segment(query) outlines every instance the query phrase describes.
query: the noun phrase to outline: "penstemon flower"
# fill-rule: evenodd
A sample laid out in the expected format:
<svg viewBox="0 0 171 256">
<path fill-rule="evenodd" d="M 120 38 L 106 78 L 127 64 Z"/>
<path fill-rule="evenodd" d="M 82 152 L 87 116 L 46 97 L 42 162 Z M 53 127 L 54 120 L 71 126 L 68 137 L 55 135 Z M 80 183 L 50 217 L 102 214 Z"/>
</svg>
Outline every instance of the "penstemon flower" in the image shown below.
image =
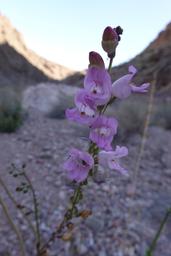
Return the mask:
<svg viewBox="0 0 171 256">
<path fill-rule="evenodd" d="M 63 166 L 67 173 L 69 179 L 74 180 L 78 182 L 81 182 L 85 180 L 86 179 L 91 168 L 93 167 L 94 161 L 92 157 L 89 153 L 82 151 L 81 151 L 77 149 L 73 148 L 70 150 L 69 157 L 66 161 Z"/>
<path fill-rule="evenodd" d="M 87 93 L 92 97 L 94 101 L 97 106 L 106 104 L 110 99 L 112 94 L 112 86 L 111 79 L 109 73 L 104 69 L 106 68 L 94 67 L 90 67 L 88 70 L 84 80 L 84 87 Z"/>
<path fill-rule="evenodd" d="M 111 169 L 115 170 L 121 173 L 122 174 L 127 174 L 127 170 L 123 168 L 120 164 L 120 158 L 121 158 L 128 155 L 128 149 L 125 147 L 116 146 L 116 149 L 113 151 L 100 151 L 99 154 L 99 164 L 105 167 L 107 167 Z"/>
<path fill-rule="evenodd" d="M 128 97 L 132 93 L 143 93 L 147 92 L 147 90 L 150 84 L 149 83 L 145 83 L 139 86 L 139 87 L 134 85 L 134 84 L 132 81 L 132 79 L 137 72 L 137 71 L 135 67 L 131 65 L 128 70 L 129 72 L 129 74 L 125 75 L 117 80 L 112 84 L 112 92 L 113 96 L 114 96 L 120 99 L 124 99 Z"/>
<path fill-rule="evenodd" d="M 102 149 L 109 150 L 111 150 L 112 149 L 111 144 L 113 137 L 116 133 L 117 131 L 118 123 L 116 119 L 114 118 L 110 118 L 102 115 L 98 117 L 97 117 L 93 123 L 92 123 L 90 131 L 90 137 L 89 135 L 90 140 L 97 144 L 98 147 Z"/>
<path fill-rule="evenodd" d="M 102 40 L 102 46 L 103 50 L 107 52 L 108 54 L 108 55 L 116 53 L 115 52 L 115 50 L 118 44 L 119 39 L 119 35 L 117 34 L 116 29 L 109 26 L 107 27 L 106 27 L 103 33 Z"/>
<path fill-rule="evenodd" d="M 92 97 L 83 89 L 82 89 L 78 91 L 75 97 L 75 102 L 76 108 L 66 110 L 66 116 L 68 120 L 74 121 L 79 123 L 84 124 L 90 125 L 93 121 L 96 115 L 96 106 L 94 101 Z"/>
<path fill-rule="evenodd" d="M 84 81 L 84 88 L 78 91 L 75 97 L 75 108 L 66 110 L 66 117 L 70 120 L 87 125 L 88 125 L 90 129 L 89 138 L 90 142 L 88 150 L 89 153 L 72 148 L 70 152 L 69 157 L 64 164 L 64 168 L 67 173 L 69 179 L 76 182 L 77 186 L 71 199 L 71 205 L 66 211 L 64 219 L 57 232 L 61 231 L 66 223 L 74 217 L 82 216 L 82 214 L 78 212 L 77 206 L 76 206 L 83 196 L 82 191 L 82 186 L 86 185 L 92 175 L 93 176 L 98 170 L 98 164 L 126 175 L 127 171 L 120 163 L 121 158 L 128 155 L 128 149 L 125 147 L 116 146 L 114 151 L 112 147 L 112 141 L 117 132 L 118 126 L 118 121 L 113 117 L 109 117 L 105 116 L 105 111 L 109 104 L 111 104 L 116 98 L 125 99 L 132 93 L 146 93 L 150 83 L 145 83 L 138 87 L 132 83 L 132 79 L 138 70 L 133 66 L 129 66 L 129 74 L 126 75 L 117 80 L 112 85 L 111 77 L 109 73 L 111 68 L 113 59 L 115 56 L 115 52 L 120 40 L 120 36 L 123 32 L 120 26 L 115 28 L 107 27 L 104 31 L 102 39 L 102 46 L 110 60 L 108 70 L 106 70 L 104 62 L 100 54 L 93 51 L 89 53 L 89 66 Z"/>
<path fill-rule="evenodd" d="M 105 65 L 103 59 L 100 54 L 94 51 L 91 51 L 89 54 L 89 67 L 93 67 L 92 66 L 96 67 L 105 68 Z"/>
<path fill-rule="evenodd" d="M 25 172 L 25 165 L 22 166 L 22 169 L 16 172 L 16 168 L 10 173 L 15 177 L 24 178 L 24 183 L 21 179 L 21 183 L 16 189 L 17 192 L 27 193 L 29 189 L 32 194 L 34 208 L 30 211 L 28 207 L 18 204 L 6 187 L 3 181 L 0 180 L 1 185 L 5 190 L 10 198 L 16 206 L 20 210 L 35 234 L 35 242 L 36 256 L 50 255 L 48 253 L 51 244 L 57 237 L 64 241 L 68 241 L 72 239 L 72 235 L 78 233 L 73 231 L 75 224 L 75 218 L 88 218 L 92 213 L 92 209 L 82 209 L 78 205 L 83 197 L 84 188 L 88 183 L 91 178 L 92 182 L 98 172 L 99 165 L 116 171 L 123 175 L 128 175 L 128 170 L 122 166 L 121 159 L 128 155 L 128 148 L 124 146 L 117 146 L 113 151 L 112 143 L 118 129 L 118 121 L 113 117 L 104 116 L 107 108 L 116 98 L 125 99 L 133 93 L 146 93 L 150 84 L 145 83 L 137 87 L 132 81 L 137 71 L 135 67 L 131 65 L 128 70 L 129 73 L 112 83 L 110 73 L 115 52 L 121 38 L 120 37 L 123 31 L 121 27 L 113 28 L 109 26 L 104 29 L 102 40 L 102 47 L 107 54 L 109 61 L 108 69 L 106 70 L 104 61 L 100 54 L 94 51 L 89 52 L 89 63 L 87 72 L 84 81 L 84 88 L 77 91 L 74 99 L 75 107 L 71 109 L 66 109 L 66 119 L 85 125 L 89 127 L 89 146 L 86 151 L 80 150 L 72 147 L 69 151 L 68 157 L 63 164 L 63 168 L 67 176 L 72 182 L 73 193 L 70 197 L 68 206 L 59 225 L 55 227 L 49 238 L 43 243 L 43 238 L 41 234 L 40 221 L 40 216 L 38 207 L 38 203 L 35 191 L 31 181 Z M 171 213 L 171 209 L 169 209 L 164 218 L 155 237 L 145 255 L 151 256 L 155 248 L 157 241 L 164 226 Z M 3 201 L 0 199 L 2 207 L 19 240 L 21 249 L 21 255 L 25 255 L 22 237 L 17 227 L 13 222 Z M 34 212 L 35 224 L 27 217 Z"/>
<path fill-rule="evenodd" d="M 84 88 L 79 90 L 76 94 L 74 100 L 75 104 L 75 108 L 65 110 L 67 119 L 73 121 L 89 126 L 90 130 L 89 137 L 89 147 L 86 152 L 73 148 L 70 151 L 68 159 L 64 162 L 63 167 L 67 174 L 68 178 L 76 183 L 73 195 L 71 196 L 69 205 L 60 224 L 42 249 L 47 249 L 49 245 L 54 239 L 54 237 L 59 237 L 65 240 L 71 237 L 71 231 L 69 227 L 75 225 L 70 221 L 75 217 L 88 217 L 87 213 L 92 212 L 86 210 L 79 212 L 77 205 L 83 197 L 83 193 L 82 186 L 86 185 L 91 177 L 98 171 L 98 164 L 121 173 L 122 174 L 127 174 L 127 170 L 120 165 L 120 159 L 128 155 L 128 149 L 125 147 L 116 146 L 115 150 L 112 149 L 112 141 L 117 132 L 118 126 L 118 121 L 113 117 L 109 117 L 105 116 L 105 110 L 116 98 L 123 99 L 127 98 L 132 93 L 146 93 L 149 86 L 148 82 L 138 87 L 132 83 L 132 79 L 138 70 L 133 66 L 129 66 L 129 74 L 126 75 L 117 80 L 112 85 L 111 77 L 109 73 L 111 68 L 113 59 L 115 56 L 115 52 L 121 38 L 120 37 L 123 31 L 120 26 L 113 28 L 108 26 L 104 31 L 102 39 L 102 46 L 110 60 L 108 70 L 105 69 L 104 61 L 99 53 L 92 51 L 89 54 L 89 66 L 84 81 Z"/>
</svg>

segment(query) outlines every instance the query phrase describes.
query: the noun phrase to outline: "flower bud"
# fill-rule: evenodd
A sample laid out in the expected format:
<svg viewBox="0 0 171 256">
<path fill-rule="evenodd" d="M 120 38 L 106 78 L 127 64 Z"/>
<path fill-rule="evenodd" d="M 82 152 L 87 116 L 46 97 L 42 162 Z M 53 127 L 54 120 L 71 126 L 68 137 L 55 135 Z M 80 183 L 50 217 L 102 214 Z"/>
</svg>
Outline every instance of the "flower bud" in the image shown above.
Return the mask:
<svg viewBox="0 0 171 256">
<path fill-rule="evenodd" d="M 85 218 L 89 217 L 92 213 L 92 211 L 90 210 L 82 210 L 84 211 L 80 212 L 79 216 L 80 214 L 80 217 Z"/>
<path fill-rule="evenodd" d="M 120 35 L 122 35 L 123 31 L 123 29 L 119 26 L 118 25 L 115 29 L 115 30 L 118 35 L 118 40 L 119 42 L 121 38 Z"/>
<path fill-rule="evenodd" d="M 47 249 L 42 250 L 44 251 L 40 251 L 41 256 L 48 256 L 48 252 Z"/>
<path fill-rule="evenodd" d="M 62 239 L 64 241 L 70 241 L 72 238 L 72 233 L 71 232 L 67 232 L 63 234 Z"/>
<path fill-rule="evenodd" d="M 116 30 L 109 26 L 107 27 L 106 27 L 103 33 L 102 40 L 102 47 L 104 51 L 108 53 L 108 55 L 114 54 L 115 52 L 116 47 L 118 44 L 118 35 L 116 31 Z"/>
<path fill-rule="evenodd" d="M 93 66 L 97 67 L 104 68 L 105 66 L 104 62 L 101 56 L 101 55 L 94 51 L 91 51 L 89 54 L 89 63 L 90 61 L 89 67 Z"/>
<path fill-rule="evenodd" d="M 68 230 L 72 231 L 74 228 L 74 224 L 71 222 L 70 221 L 67 225 Z"/>
</svg>

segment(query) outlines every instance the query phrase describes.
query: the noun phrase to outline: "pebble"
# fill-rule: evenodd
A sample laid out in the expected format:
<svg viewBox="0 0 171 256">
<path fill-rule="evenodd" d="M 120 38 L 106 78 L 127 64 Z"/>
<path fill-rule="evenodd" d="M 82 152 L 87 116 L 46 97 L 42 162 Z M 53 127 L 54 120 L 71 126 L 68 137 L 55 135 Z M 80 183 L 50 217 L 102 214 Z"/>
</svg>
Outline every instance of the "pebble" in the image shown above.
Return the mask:
<svg viewBox="0 0 171 256">
<path fill-rule="evenodd" d="M 137 178 L 136 188 L 129 186 L 132 182 L 135 156 L 137 152 L 141 140 L 140 136 L 135 134 L 128 142 L 129 151 L 129 155 L 125 166 L 128 166 L 130 176 L 124 178 L 117 173 L 110 170 L 100 170 L 100 174 L 95 178 L 95 183 L 90 181 L 88 186 L 84 188 L 84 194 L 86 195 L 79 206 L 82 210 L 92 208 L 93 214 L 85 220 L 77 218 L 74 219 L 75 226 L 73 234 L 78 253 L 71 255 L 69 250 L 70 244 L 57 240 L 49 250 L 49 255 L 56 256 L 82 256 L 86 255 L 91 256 L 143 256 L 147 246 L 153 237 L 158 227 L 159 221 L 164 213 L 163 209 L 171 203 L 170 199 L 171 189 L 171 167 L 170 158 L 171 132 L 154 128 L 150 131 L 145 152 Z M 61 220 L 74 187 L 66 177 L 64 172 L 60 168 L 62 159 L 70 147 L 87 148 L 87 141 L 80 139 L 78 135 L 84 132 L 79 126 L 79 130 L 76 125 L 70 125 L 68 130 L 69 123 L 65 120 L 57 120 L 43 117 L 39 112 L 31 112 L 30 115 L 18 132 L 7 136 L 0 135 L 0 145 L 1 175 L 11 191 L 14 187 L 14 179 L 8 175 L 6 168 L 12 161 L 20 167 L 26 158 L 26 171 L 33 183 L 39 203 L 40 229 L 43 234 L 43 239 L 47 239 Z M 5 216 L 1 214 L 0 223 L 1 228 L 0 237 L 0 256 L 11 256 L 19 255 L 15 234 L 7 224 Z M 23 223 L 21 230 L 26 243 L 27 256 L 33 255 L 34 249 L 34 237 L 27 225 L 26 221 L 22 221 L 23 216 L 16 211 L 10 200 L 7 200 L 11 215 L 15 218 L 15 223 Z M 169 223 L 162 235 L 162 243 L 159 243 L 154 256 L 170 256 L 171 246 L 170 240 Z M 33 207 L 33 203 L 30 193 L 26 195 L 14 194 L 17 201 L 31 208 Z M 33 214 L 28 217 L 35 224 Z M 3 190 L 2 196 L 6 195 Z M 17 178 L 16 182 L 21 182 Z M 156 139 L 155 136 L 161 136 Z"/>
</svg>

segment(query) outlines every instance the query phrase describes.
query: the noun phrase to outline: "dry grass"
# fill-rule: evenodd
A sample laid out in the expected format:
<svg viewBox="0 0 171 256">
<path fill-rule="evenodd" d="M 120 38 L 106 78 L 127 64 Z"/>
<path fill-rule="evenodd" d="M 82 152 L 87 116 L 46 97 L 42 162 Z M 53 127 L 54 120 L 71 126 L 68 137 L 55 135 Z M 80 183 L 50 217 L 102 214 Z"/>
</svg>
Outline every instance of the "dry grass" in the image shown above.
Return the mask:
<svg viewBox="0 0 171 256">
<path fill-rule="evenodd" d="M 21 102 L 19 98 L 15 92 L 10 89 L 2 89 L 1 87 L 0 92 L 0 132 L 6 132 L 8 133 L 13 132 L 21 125 L 22 121 L 22 113 Z"/>
</svg>

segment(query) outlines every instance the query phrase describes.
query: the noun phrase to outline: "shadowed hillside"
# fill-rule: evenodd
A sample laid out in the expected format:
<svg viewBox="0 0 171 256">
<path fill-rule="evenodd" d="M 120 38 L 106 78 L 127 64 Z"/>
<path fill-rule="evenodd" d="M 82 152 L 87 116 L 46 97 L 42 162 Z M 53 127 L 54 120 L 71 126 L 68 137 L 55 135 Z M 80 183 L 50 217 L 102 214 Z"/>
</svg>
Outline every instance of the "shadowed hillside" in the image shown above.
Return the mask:
<svg viewBox="0 0 171 256">
<path fill-rule="evenodd" d="M 166 28 L 166 29 L 161 32 L 158 36 L 144 51 L 128 62 L 120 65 L 112 69 L 112 75 L 113 79 L 117 79 L 118 78 L 127 72 L 127 69 L 130 64 L 132 64 L 136 66 L 139 72 L 136 78 L 137 83 L 142 83 L 146 81 L 152 81 L 154 73 L 156 73 L 156 77 L 157 79 L 156 84 L 158 89 L 162 89 L 171 86 L 171 23 L 169 23 Z"/>
<path fill-rule="evenodd" d="M 112 72 L 112 80 L 117 79 L 128 72 L 128 66 L 131 64 L 135 65 L 139 72 L 135 79 L 137 83 L 149 82 L 153 80 L 153 76 L 157 71 L 157 88 L 167 90 L 171 85 L 171 22 L 167 26 L 147 48 L 141 53 L 134 58 L 129 61 L 122 64 L 116 67 L 113 67 Z M 64 79 L 64 82 L 70 83 L 78 86 L 82 84 L 83 80 L 83 74 L 79 73 L 75 73 L 75 74 Z"/>
<path fill-rule="evenodd" d="M 0 45 L 0 85 L 1 87 L 6 86 L 10 86 L 16 88 L 14 89 L 21 88 L 25 85 L 29 84 L 38 83 L 42 81 L 47 81 L 49 80 L 47 76 L 40 70 L 35 66 L 28 62 L 29 61 L 7 43 L 5 43 Z"/>
<path fill-rule="evenodd" d="M 21 35 L 11 24 L 9 20 L 4 16 L 0 14 L 0 86 L 7 85 L 14 86 L 14 82 L 16 86 L 20 85 L 24 86 L 50 80 L 57 81 L 64 78 L 73 72 L 72 71 L 60 65 L 51 62 L 39 56 L 35 53 L 27 48 Z"/>
</svg>

